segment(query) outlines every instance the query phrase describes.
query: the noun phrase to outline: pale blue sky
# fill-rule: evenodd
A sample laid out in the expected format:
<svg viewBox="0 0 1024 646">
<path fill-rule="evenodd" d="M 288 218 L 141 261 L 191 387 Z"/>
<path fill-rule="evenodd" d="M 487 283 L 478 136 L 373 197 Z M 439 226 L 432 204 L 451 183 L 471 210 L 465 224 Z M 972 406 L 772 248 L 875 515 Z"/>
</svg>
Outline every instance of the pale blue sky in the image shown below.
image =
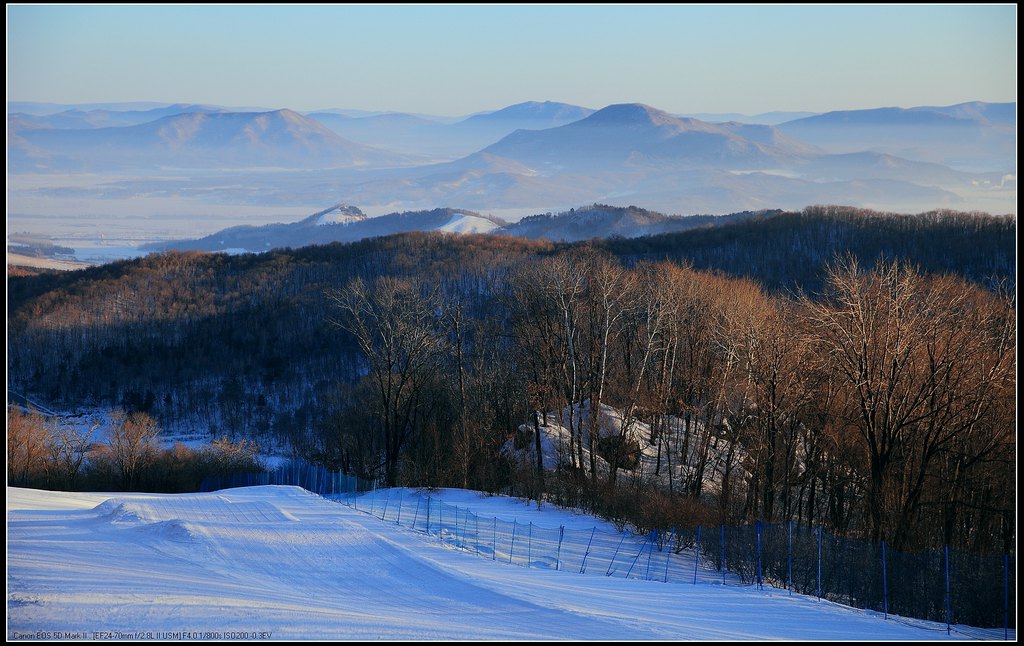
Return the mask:
<svg viewBox="0 0 1024 646">
<path fill-rule="evenodd" d="M 410 5 L 95 6 L 7 5 L 7 99 L 67 103 L 131 101 L 166 101 L 311 110 L 331 107 L 457 115 L 493 109 L 528 100 L 552 100 L 599 108 L 612 103 L 641 102 L 672 112 L 737 112 L 750 114 L 773 110 L 821 111 L 886 106 L 945 105 L 974 100 L 1016 101 L 1016 6 L 677 6 L 655 5 L 478 6 Z"/>
</svg>

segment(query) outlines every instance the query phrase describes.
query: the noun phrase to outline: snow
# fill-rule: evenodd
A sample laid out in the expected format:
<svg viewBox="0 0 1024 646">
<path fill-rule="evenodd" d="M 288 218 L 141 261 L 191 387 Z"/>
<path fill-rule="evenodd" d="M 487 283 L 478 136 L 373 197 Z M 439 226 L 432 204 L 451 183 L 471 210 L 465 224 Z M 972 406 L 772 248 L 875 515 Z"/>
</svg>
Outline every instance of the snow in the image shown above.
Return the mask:
<svg viewBox="0 0 1024 646">
<path fill-rule="evenodd" d="M 460 489 L 434 489 L 426 490 L 407 488 L 393 488 L 380 493 L 362 495 L 362 501 L 374 494 L 381 502 L 389 491 L 392 498 L 428 497 L 470 512 L 479 516 L 489 518 L 494 517 L 507 522 L 515 521 L 524 525 L 531 522 L 536 525 L 555 528 L 562 526 L 568 529 L 589 530 L 596 528 L 608 532 L 618 532 L 613 524 L 586 514 L 563 509 L 553 505 L 505 496 L 484 494 L 479 492 Z"/>
<path fill-rule="evenodd" d="M 624 412 L 601 403 L 596 423 L 597 439 L 622 435 L 625 429 L 639 448 L 638 463 L 633 470 L 621 465 L 620 477 L 644 477 L 668 485 L 670 472 L 675 482 L 698 477 L 697 469 L 706 491 L 716 491 L 720 485 L 721 475 L 729 461 L 733 470 L 742 469 L 741 459 L 744 453 L 740 447 L 734 447 L 730 458 L 726 442 L 708 431 L 701 422 L 695 421 L 687 428 L 683 420 L 670 415 L 664 422 L 674 430 L 664 441 L 668 446 L 660 452 L 657 443 L 651 443 L 651 425 L 634 416 L 627 425 Z M 589 400 L 547 414 L 547 424 L 540 421 L 542 457 L 545 470 L 550 471 L 573 466 L 573 456 L 570 423 L 582 437 L 583 447 L 577 452 L 583 454 L 583 468 L 589 469 L 589 444 L 591 421 L 591 404 Z M 534 426 L 532 421 L 520 426 L 518 440 L 509 440 L 503 448 L 504 452 L 518 462 L 529 465 L 536 465 L 536 443 Z M 609 463 L 599 454 L 595 460 L 600 478 L 608 478 Z M 682 455 L 686 446 L 686 461 L 669 463 L 668 455 Z M 707 456 L 703 462 L 698 456 L 699 448 L 706 445 Z M 689 441 L 683 442 L 684 430 L 689 434 Z"/>
<path fill-rule="evenodd" d="M 366 219 L 366 215 L 353 214 L 342 211 L 332 211 L 319 217 L 316 221 L 317 226 L 331 225 L 333 224 L 348 225 L 353 223 L 362 221 Z"/>
<path fill-rule="evenodd" d="M 180 639 L 182 633 L 212 633 L 214 639 L 477 640 L 719 640 L 780 639 L 813 640 L 930 640 L 946 638 L 945 626 L 906 620 L 883 620 L 882 616 L 778 590 L 704 584 L 684 585 L 515 566 L 455 548 L 427 535 L 291 486 L 261 486 L 198 494 L 67 493 L 8 488 L 8 639 L 37 639 L 37 631 L 78 634 L 81 639 L 107 638 Z M 605 525 L 589 517 L 533 503 L 457 490 L 429 491 L 400 490 L 368 494 L 360 499 L 360 508 L 373 496 L 426 496 L 487 514 L 554 527 L 571 524 L 580 529 Z"/>
<path fill-rule="evenodd" d="M 461 213 L 457 213 L 450 218 L 449 221 L 437 229 L 439 231 L 468 234 L 475 233 L 488 233 L 500 227 L 488 219 Z"/>
</svg>

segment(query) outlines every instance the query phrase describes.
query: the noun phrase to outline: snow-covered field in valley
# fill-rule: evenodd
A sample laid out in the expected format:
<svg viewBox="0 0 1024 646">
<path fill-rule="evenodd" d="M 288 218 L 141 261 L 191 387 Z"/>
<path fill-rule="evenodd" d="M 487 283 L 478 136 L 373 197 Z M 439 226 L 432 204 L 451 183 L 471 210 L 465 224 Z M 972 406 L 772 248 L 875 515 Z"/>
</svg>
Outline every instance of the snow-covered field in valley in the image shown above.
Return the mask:
<svg viewBox="0 0 1024 646">
<path fill-rule="evenodd" d="M 209 493 L 173 495 L 50 492 L 7 488 L 8 641 L 43 637 L 193 639 L 210 632 L 213 639 L 336 640 L 946 640 L 945 625 L 894 619 L 779 590 L 703 583 L 688 585 L 518 567 L 448 546 L 431 537 L 291 486 L 260 486 Z M 606 527 L 598 521 L 547 506 L 456 490 L 444 490 L 443 499 L 479 514 L 547 526 Z"/>
</svg>

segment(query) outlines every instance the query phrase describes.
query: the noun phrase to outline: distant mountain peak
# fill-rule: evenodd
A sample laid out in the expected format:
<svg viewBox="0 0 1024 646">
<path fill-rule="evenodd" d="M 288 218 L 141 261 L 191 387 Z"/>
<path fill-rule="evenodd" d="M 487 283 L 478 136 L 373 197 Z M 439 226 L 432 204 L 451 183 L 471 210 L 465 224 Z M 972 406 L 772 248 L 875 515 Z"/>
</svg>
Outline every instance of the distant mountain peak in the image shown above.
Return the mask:
<svg viewBox="0 0 1024 646">
<path fill-rule="evenodd" d="M 629 103 L 625 104 L 613 104 L 595 112 L 583 121 L 588 124 L 597 125 L 679 125 L 686 123 L 664 111 L 640 103 Z"/>
<path fill-rule="evenodd" d="M 275 110 L 268 113 L 282 118 L 288 121 L 295 122 L 309 123 L 310 119 L 307 117 L 299 113 L 287 108 L 283 108 L 281 109 Z"/>
<path fill-rule="evenodd" d="M 366 220 L 368 216 L 355 206 L 347 205 L 342 202 L 322 211 L 315 213 L 301 223 L 319 226 L 330 225 L 334 224 L 347 225 L 361 221 Z"/>
<path fill-rule="evenodd" d="M 470 116 L 461 123 L 470 124 L 495 123 L 509 121 L 540 122 L 546 125 L 560 125 L 582 119 L 594 113 L 592 109 L 570 104 L 548 101 L 538 102 L 534 100 L 516 104 L 491 112 Z"/>
<path fill-rule="evenodd" d="M 508 106 L 493 113 L 490 115 L 541 116 L 548 116 L 554 113 L 558 113 L 568 111 L 579 111 L 592 112 L 592 110 L 578 106 L 559 102 L 547 101 L 540 102 L 534 101 L 528 101 Z"/>
</svg>

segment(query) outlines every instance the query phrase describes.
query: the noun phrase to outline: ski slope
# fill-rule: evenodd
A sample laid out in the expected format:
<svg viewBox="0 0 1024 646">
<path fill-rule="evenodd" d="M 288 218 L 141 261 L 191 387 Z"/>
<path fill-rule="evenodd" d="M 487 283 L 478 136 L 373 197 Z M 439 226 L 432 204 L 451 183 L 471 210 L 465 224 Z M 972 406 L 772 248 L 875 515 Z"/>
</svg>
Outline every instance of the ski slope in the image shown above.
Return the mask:
<svg viewBox="0 0 1024 646">
<path fill-rule="evenodd" d="M 427 536 L 290 486 L 262 486 L 199 494 L 164 495 L 48 492 L 7 487 L 8 640 L 33 639 L 53 634 L 80 639 L 219 639 L 326 640 L 921 640 L 947 639 L 945 627 L 925 622 L 884 620 L 879 615 L 777 590 L 705 584 L 683 585 L 512 566 L 443 545 Z M 480 513 L 548 525 L 602 526 L 600 521 L 553 508 L 470 492 L 445 490 L 445 501 Z"/>
</svg>

